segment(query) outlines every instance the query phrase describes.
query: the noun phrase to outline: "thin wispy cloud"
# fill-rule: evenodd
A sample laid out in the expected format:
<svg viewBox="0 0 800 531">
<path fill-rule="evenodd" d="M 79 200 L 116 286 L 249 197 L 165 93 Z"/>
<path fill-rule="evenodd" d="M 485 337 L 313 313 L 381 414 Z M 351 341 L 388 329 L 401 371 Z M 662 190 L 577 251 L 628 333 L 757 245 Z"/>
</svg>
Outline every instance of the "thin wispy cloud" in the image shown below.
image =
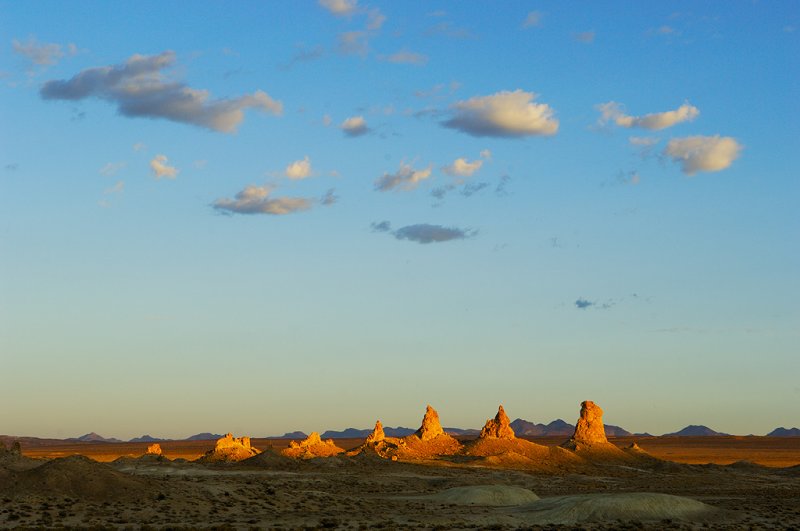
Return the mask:
<svg viewBox="0 0 800 531">
<path fill-rule="evenodd" d="M 234 199 L 224 198 L 218 199 L 211 204 L 213 208 L 223 213 L 253 215 L 251 214 L 284 215 L 307 210 L 313 207 L 313 201 L 300 197 L 271 197 L 272 187 L 249 185 L 235 195 Z"/>
<path fill-rule="evenodd" d="M 320 199 L 320 204 L 323 206 L 330 206 L 338 202 L 339 198 L 335 193 L 335 189 L 332 188 L 326 191 L 325 195 Z"/>
<path fill-rule="evenodd" d="M 454 104 L 450 109 L 451 117 L 441 125 L 478 137 L 492 136 L 501 137 L 546 136 L 557 134 L 559 122 L 554 116 L 554 111 L 549 105 L 535 102 L 536 94 L 519 89 L 514 91 L 503 91 L 491 95 L 474 97 Z"/>
<path fill-rule="evenodd" d="M 14 52 L 28 59 L 34 65 L 41 67 L 56 65 L 63 57 L 75 55 L 79 52 L 76 45 L 71 43 L 65 46 L 55 43 L 47 43 L 39 42 L 35 37 L 31 36 L 26 41 L 20 41 L 14 38 L 12 45 Z"/>
<path fill-rule="evenodd" d="M 356 11 L 358 7 L 358 0 L 319 0 L 319 5 L 326 9 L 332 14 L 340 17 L 353 15 Z"/>
<path fill-rule="evenodd" d="M 428 61 L 428 57 L 425 55 L 404 50 L 402 50 L 387 56 L 380 56 L 379 59 L 383 61 L 398 64 L 425 65 Z"/>
<path fill-rule="evenodd" d="M 109 195 L 121 193 L 124 191 L 125 184 L 123 180 L 119 180 L 113 186 L 108 188 L 103 191 L 104 195 Z"/>
<path fill-rule="evenodd" d="M 669 141 L 663 153 L 680 165 L 683 172 L 688 175 L 692 175 L 698 172 L 716 172 L 727 168 L 738 158 L 743 147 L 735 138 L 716 136 L 695 136 L 673 139 Z"/>
<path fill-rule="evenodd" d="M 68 80 L 52 80 L 45 83 L 39 92 L 43 99 L 75 101 L 93 97 L 105 100 L 115 104 L 120 115 L 131 117 L 159 118 L 193 125 L 219 132 L 233 133 L 243 120 L 245 110 L 252 109 L 271 114 L 278 115 L 282 113 L 283 105 L 261 90 L 238 98 L 212 100 L 208 91 L 191 88 L 183 83 L 167 79 L 163 71 L 175 65 L 176 59 L 174 52 L 168 51 L 153 56 L 135 55 L 122 64 L 85 69 Z"/>
<path fill-rule="evenodd" d="M 586 31 L 574 34 L 573 33 L 573 38 L 577 41 L 582 43 L 589 44 L 593 43 L 597 34 L 593 31 Z"/>
<path fill-rule="evenodd" d="M 355 137 L 361 136 L 367 134 L 370 130 L 364 117 L 359 115 L 357 116 L 349 117 L 342 122 L 340 128 L 346 136 Z"/>
<path fill-rule="evenodd" d="M 422 244 L 439 243 L 456 240 L 461 240 L 471 238 L 477 235 L 477 230 L 467 229 L 430 224 L 418 224 L 405 226 L 392 231 L 390 221 L 382 221 L 380 222 L 373 222 L 371 225 L 373 232 L 381 232 L 390 234 L 399 240 L 406 240 Z"/>
<path fill-rule="evenodd" d="M 534 28 L 541 27 L 543 14 L 538 11 L 530 11 L 527 16 L 523 22 L 522 27 L 526 29 L 530 28 Z"/>
<path fill-rule="evenodd" d="M 162 154 L 157 154 L 150 162 L 150 167 L 152 172 L 156 179 L 175 179 L 180 171 L 175 167 L 168 165 L 168 158 Z"/>
<path fill-rule="evenodd" d="M 398 191 L 409 191 L 414 189 L 423 181 L 429 178 L 432 172 L 432 166 L 419 170 L 415 169 L 410 165 L 402 162 L 397 172 L 393 173 L 387 173 L 375 180 L 374 187 L 376 191 L 384 192 L 393 190 Z"/>
<path fill-rule="evenodd" d="M 700 113 L 698 108 L 686 102 L 678 108 L 670 111 L 648 114 L 641 116 L 632 116 L 624 113 L 624 107 L 620 104 L 613 101 L 597 105 L 596 108 L 601 114 L 597 125 L 604 126 L 610 123 L 626 128 L 639 128 L 651 130 L 661 130 L 683 122 L 693 121 Z"/>
<path fill-rule="evenodd" d="M 109 162 L 99 169 L 99 174 L 106 176 L 113 176 L 126 167 L 127 163 L 125 162 Z"/>
</svg>

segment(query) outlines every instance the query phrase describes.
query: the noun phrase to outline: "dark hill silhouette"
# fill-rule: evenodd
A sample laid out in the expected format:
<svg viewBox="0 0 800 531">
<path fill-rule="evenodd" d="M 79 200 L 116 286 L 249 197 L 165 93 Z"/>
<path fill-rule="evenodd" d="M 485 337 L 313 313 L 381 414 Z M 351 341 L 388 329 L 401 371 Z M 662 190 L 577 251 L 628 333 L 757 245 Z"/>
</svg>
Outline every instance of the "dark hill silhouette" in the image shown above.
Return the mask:
<svg viewBox="0 0 800 531">
<path fill-rule="evenodd" d="M 554 420 L 548 424 L 540 424 L 534 423 L 518 418 L 510 424 L 512 428 L 517 436 L 571 436 L 575 429 L 574 424 L 570 424 L 561 419 Z M 618 426 L 607 424 L 604 426 L 607 437 L 615 437 L 628 436 L 632 435 L 630 432 Z"/>
<path fill-rule="evenodd" d="M 767 436 L 780 437 L 789 437 L 800 436 L 800 428 L 793 427 L 788 429 L 783 427 L 779 427 L 767 434 Z"/>
<path fill-rule="evenodd" d="M 690 425 L 676 432 L 664 434 L 664 436 L 719 436 L 728 435 L 728 434 L 716 431 L 704 425 Z"/>
<path fill-rule="evenodd" d="M 142 436 L 130 439 L 128 442 L 138 443 L 141 442 L 160 442 L 165 440 L 167 439 L 157 438 L 153 437 L 149 435 L 142 435 Z"/>
<path fill-rule="evenodd" d="M 119 439 L 115 438 L 106 438 L 94 432 L 92 432 L 76 438 L 72 438 L 66 439 L 67 441 L 90 442 L 123 442 Z"/>
<path fill-rule="evenodd" d="M 202 432 L 204 433 L 199 433 L 186 438 L 185 440 L 189 441 L 204 440 L 215 440 L 219 439 L 224 436 L 220 434 L 214 434 L 207 432 Z"/>
</svg>

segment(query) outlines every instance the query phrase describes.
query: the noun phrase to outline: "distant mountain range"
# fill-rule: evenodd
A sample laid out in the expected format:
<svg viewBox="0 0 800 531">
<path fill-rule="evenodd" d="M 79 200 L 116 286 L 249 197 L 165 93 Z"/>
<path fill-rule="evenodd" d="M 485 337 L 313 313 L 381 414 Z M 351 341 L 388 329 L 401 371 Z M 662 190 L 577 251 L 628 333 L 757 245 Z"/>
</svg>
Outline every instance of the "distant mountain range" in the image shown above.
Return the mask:
<svg viewBox="0 0 800 531">
<path fill-rule="evenodd" d="M 693 437 L 702 436 L 724 436 L 730 434 L 715 431 L 703 425 L 690 425 L 676 432 L 664 434 L 664 436 L 689 436 Z"/>
<path fill-rule="evenodd" d="M 189 441 L 204 440 L 214 440 L 219 439 L 224 436 L 220 434 L 215 434 L 207 432 L 202 433 L 196 434 L 186 438 L 185 440 Z"/>
<path fill-rule="evenodd" d="M 136 443 L 145 442 L 158 442 L 163 441 L 166 439 L 156 438 L 149 435 L 142 435 L 142 436 L 135 438 L 129 440 L 128 442 Z"/>
<path fill-rule="evenodd" d="M 796 436 L 800 437 L 800 429 L 795 427 L 787 429 L 788 428 L 780 427 L 767 434 L 767 436 L 784 437 L 792 437 Z"/>
<path fill-rule="evenodd" d="M 554 420 L 548 424 L 540 424 L 534 423 L 518 418 L 509 424 L 518 436 L 572 436 L 575 430 L 575 426 L 561 419 Z M 632 433 L 618 426 L 605 424 L 605 432 L 607 437 L 619 437 L 632 435 Z"/>
<path fill-rule="evenodd" d="M 113 438 L 106 438 L 94 432 L 92 432 L 76 438 L 72 438 L 66 439 L 66 441 L 83 442 L 90 442 L 94 443 L 101 442 L 107 442 L 111 443 L 124 442 L 119 439 Z"/>
</svg>

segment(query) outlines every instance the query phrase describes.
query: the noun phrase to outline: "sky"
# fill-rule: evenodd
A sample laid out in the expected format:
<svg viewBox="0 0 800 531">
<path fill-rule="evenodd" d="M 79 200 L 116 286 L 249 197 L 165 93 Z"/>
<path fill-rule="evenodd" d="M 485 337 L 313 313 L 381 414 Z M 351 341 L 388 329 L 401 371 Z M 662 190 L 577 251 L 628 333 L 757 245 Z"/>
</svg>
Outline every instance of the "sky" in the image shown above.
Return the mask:
<svg viewBox="0 0 800 531">
<path fill-rule="evenodd" d="M 417 427 L 429 402 L 447 426 L 480 428 L 502 402 L 511 419 L 576 421 L 582 400 L 593 400 L 606 410 L 604 420 L 635 432 L 666 433 L 694 423 L 732 434 L 763 434 L 779 426 L 800 426 L 800 311 L 800 183 L 800 1 L 664 2 L 499 2 L 323 0 L 228 2 L 2 1 L 0 9 L 0 434 L 66 438 L 93 431 L 108 437 L 182 437 L 205 431 L 257 436 L 383 425 Z"/>
</svg>

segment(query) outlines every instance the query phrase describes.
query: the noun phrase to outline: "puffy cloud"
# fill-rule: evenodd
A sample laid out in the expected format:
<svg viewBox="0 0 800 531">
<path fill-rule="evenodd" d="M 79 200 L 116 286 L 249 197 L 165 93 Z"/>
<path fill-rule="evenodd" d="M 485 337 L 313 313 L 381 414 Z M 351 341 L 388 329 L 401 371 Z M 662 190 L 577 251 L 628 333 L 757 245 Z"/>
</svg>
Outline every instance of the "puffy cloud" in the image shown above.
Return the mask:
<svg viewBox="0 0 800 531">
<path fill-rule="evenodd" d="M 176 63 L 175 52 L 168 51 L 154 56 L 134 55 L 123 64 L 85 69 L 68 80 L 52 80 L 45 83 L 39 92 L 43 99 L 70 100 L 80 100 L 91 97 L 101 98 L 116 104 L 119 114 L 130 117 L 160 118 L 194 125 L 220 132 L 233 133 L 244 118 L 244 110 L 250 108 L 274 114 L 282 114 L 282 104 L 260 90 L 248 95 L 230 99 L 209 100 L 209 91 L 191 88 L 182 83 L 166 80 L 162 71 Z"/>
<path fill-rule="evenodd" d="M 523 28 L 540 27 L 541 25 L 542 13 L 538 11 L 529 12 L 523 24 Z"/>
<path fill-rule="evenodd" d="M 369 132 L 369 129 L 363 116 L 355 116 L 347 118 L 343 121 L 340 127 L 343 132 L 348 136 L 355 137 L 363 135 Z"/>
<path fill-rule="evenodd" d="M 21 42 L 15 39 L 12 41 L 13 51 L 27 58 L 34 64 L 38 66 L 48 66 L 56 64 L 62 58 L 66 55 L 75 55 L 77 52 L 77 47 L 73 44 L 68 44 L 65 51 L 61 44 L 49 43 L 41 43 L 31 36 L 25 42 Z"/>
<path fill-rule="evenodd" d="M 262 187 L 249 185 L 235 195 L 235 199 L 223 198 L 217 199 L 212 205 L 214 209 L 227 213 L 283 215 L 310 209 L 313 201 L 305 198 L 295 197 L 269 197 L 273 189 L 266 186 Z"/>
<path fill-rule="evenodd" d="M 354 14 L 357 8 L 357 0 L 319 0 L 319 5 L 321 6 L 336 16 L 348 16 Z"/>
<path fill-rule="evenodd" d="M 401 162 L 399 170 L 392 174 L 386 173 L 375 181 L 375 190 L 383 192 L 395 189 L 407 191 L 412 190 L 417 187 L 420 182 L 430 177 L 431 173 L 431 166 L 420 170 L 416 170 L 410 165 Z"/>
<path fill-rule="evenodd" d="M 171 179 L 175 179 L 180 171 L 175 167 L 169 166 L 167 163 L 168 159 L 164 154 L 158 154 L 150 162 L 150 166 L 154 176 L 158 179 L 164 178 Z"/>
<path fill-rule="evenodd" d="M 311 162 L 308 156 L 305 156 L 304 159 L 295 161 L 288 165 L 285 170 L 286 177 L 295 180 L 303 179 L 311 176 L 312 172 Z"/>
<path fill-rule="evenodd" d="M 452 164 L 442 167 L 442 169 L 447 175 L 466 177 L 470 176 L 480 169 L 483 164 L 483 160 L 476 160 L 472 162 L 468 162 L 465 158 L 457 158 Z"/>
<path fill-rule="evenodd" d="M 559 121 L 553 117 L 554 111 L 548 104 L 534 103 L 535 94 L 518 89 L 514 91 L 504 91 L 486 96 L 474 97 L 467 100 L 458 102 L 451 107 L 452 117 L 442 124 L 446 127 L 453 128 L 474 136 L 519 137 L 537 135 L 553 135 L 558 131 Z"/>
<path fill-rule="evenodd" d="M 731 137 L 716 136 L 694 136 L 670 140 L 663 153 L 681 164 L 681 170 L 690 176 L 699 171 L 710 172 L 720 171 L 730 166 L 733 161 L 737 158 L 743 146 Z"/>
<path fill-rule="evenodd" d="M 649 114 L 642 116 L 630 116 L 625 114 L 621 105 L 613 101 L 597 105 L 596 109 L 602 113 L 598 123 L 602 125 L 612 122 L 619 126 L 629 128 L 636 127 L 651 130 L 661 130 L 679 123 L 694 120 L 700 113 L 698 108 L 686 102 L 677 109 L 670 111 Z"/>
<path fill-rule="evenodd" d="M 372 232 L 389 233 L 399 240 L 408 240 L 423 244 L 443 242 L 452 240 L 469 238 L 476 235 L 477 231 L 469 229 L 464 229 L 453 227 L 445 227 L 440 225 L 424 224 L 418 224 L 406 226 L 392 231 L 390 222 L 387 220 L 371 223 Z"/>
<path fill-rule="evenodd" d="M 388 62 L 399 64 L 408 64 L 423 65 L 428 62 L 428 56 L 404 50 L 388 56 L 382 56 L 381 59 Z"/>
<path fill-rule="evenodd" d="M 413 241 L 422 244 L 436 243 L 454 240 L 469 238 L 477 234 L 477 231 L 452 227 L 445 227 L 440 225 L 424 224 L 417 224 L 403 227 L 396 230 L 392 233 L 396 239 Z"/>
</svg>

